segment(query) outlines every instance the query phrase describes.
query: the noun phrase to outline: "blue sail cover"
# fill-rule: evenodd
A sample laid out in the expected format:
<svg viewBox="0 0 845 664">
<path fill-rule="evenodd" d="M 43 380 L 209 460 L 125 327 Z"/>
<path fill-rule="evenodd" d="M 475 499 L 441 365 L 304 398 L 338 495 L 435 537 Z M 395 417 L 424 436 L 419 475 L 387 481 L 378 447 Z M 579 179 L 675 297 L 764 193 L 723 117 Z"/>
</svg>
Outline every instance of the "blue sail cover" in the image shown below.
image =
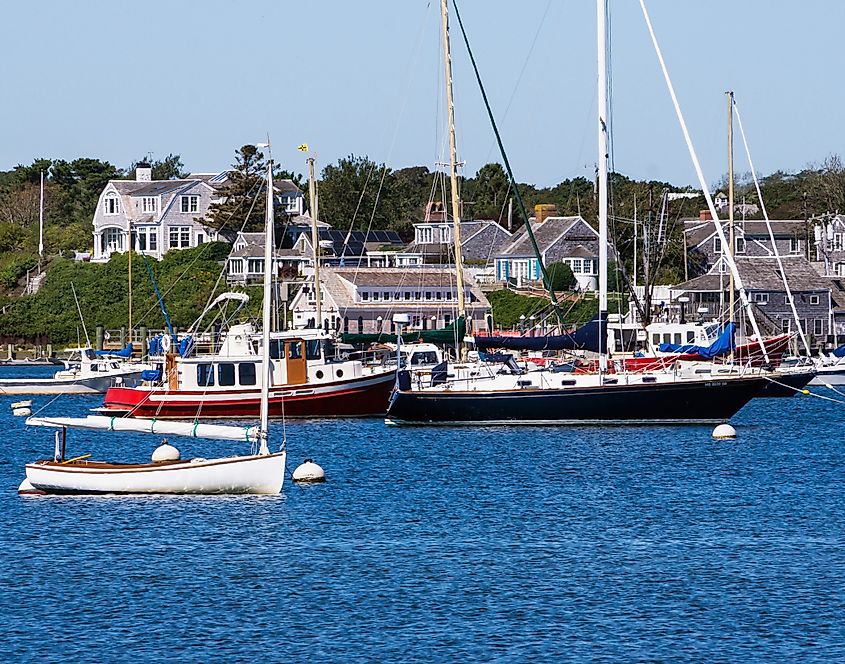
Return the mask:
<svg viewBox="0 0 845 664">
<path fill-rule="evenodd" d="M 133 346 L 131 342 L 126 345 L 126 347 L 119 351 L 105 350 L 99 350 L 95 351 L 96 356 L 106 356 L 126 358 L 131 358 L 133 350 Z"/>
<path fill-rule="evenodd" d="M 588 350 L 596 352 L 602 352 L 599 347 L 600 339 L 606 339 L 607 331 L 607 321 L 605 317 L 600 321 L 598 317 L 573 331 L 571 334 L 551 336 L 547 335 L 534 337 L 513 337 L 497 336 L 475 337 L 475 344 L 479 351 L 491 348 L 499 348 L 513 350 L 529 350 L 533 351 L 550 350 Z"/>
<path fill-rule="evenodd" d="M 832 355 L 836 356 L 837 357 L 845 357 L 845 343 L 832 351 Z"/>
<path fill-rule="evenodd" d="M 698 355 L 706 359 L 710 359 L 727 354 L 735 349 L 735 342 L 734 338 L 735 330 L 735 323 L 730 322 L 726 325 L 723 331 L 720 335 L 711 345 L 706 347 L 689 344 L 686 345 L 663 343 L 659 345 L 659 351 L 669 353 L 693 354 Z"/>
</svg>

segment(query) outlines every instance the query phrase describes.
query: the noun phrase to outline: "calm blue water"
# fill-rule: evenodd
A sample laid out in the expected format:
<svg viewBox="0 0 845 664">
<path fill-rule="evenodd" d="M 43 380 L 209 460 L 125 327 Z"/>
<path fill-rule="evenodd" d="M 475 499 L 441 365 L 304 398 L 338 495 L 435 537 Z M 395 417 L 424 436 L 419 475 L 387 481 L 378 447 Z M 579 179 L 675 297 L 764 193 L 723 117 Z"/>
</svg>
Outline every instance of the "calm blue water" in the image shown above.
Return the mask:
<svg viewBox="0 0 845 664">
<path fill-rule="evenodd" d="M 21 419 L 9 417 L 8 397 L 0 399 L 4 460 L 0 468 L 0 616 L 0 659 L 23 661 L 336 661 L 746 661 L 845 661 L 845 499 L 844 407 L 809 398 L 755 401 L 735 420 L 741 435 L 737 442 L 712 442 L 709 427 L 669 428 L 395 429 L 374 420 L 288 424 L 291 468 L 309 455 L 325 466 L 330 482 L 304 489 L 287 483 L 282 497 L 166 498 L 22 498 L 15 495 L 25 461 L 52 453 L 49 430 L 26 430 Z M 69 451 L 123 460 L 144 460 L 155 445 L 155 438 L 74 432 Z M 244 450 L 218 443 L 178 442 L 185 454 L 226 454 Z M 97 399 L 61 398 L 44 412 L 83 414 Z"/>
</svg>

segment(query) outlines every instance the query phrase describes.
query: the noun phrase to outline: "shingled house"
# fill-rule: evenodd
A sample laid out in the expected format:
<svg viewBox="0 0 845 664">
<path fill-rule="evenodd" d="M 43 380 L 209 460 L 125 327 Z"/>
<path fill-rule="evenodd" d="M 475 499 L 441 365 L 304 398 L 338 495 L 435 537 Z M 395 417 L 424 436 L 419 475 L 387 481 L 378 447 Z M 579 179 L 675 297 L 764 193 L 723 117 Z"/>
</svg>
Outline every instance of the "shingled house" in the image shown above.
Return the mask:
<svg viewBox="0 0 845 664">
<path fill-rule="evenodd" d="M 834 332 L 835 311 L 841 308 L 831 283 L 816 272 L 803 255 L 788 255 L 781 258 L 802 327 L 816 347 L 823 346 Z M 763 328 L 771 332 L 783 332 L 796 331 L 795 322 L 776 258 L 769 256 L 736 255 L 735 260 L 749 298 L 755 307 L 755 313 Z M 725 259 L 720 259 L 706 274 L 677 285 L 671 288 L 673 300 L 682 295 L 689 297 L 688 311 L 708 317 L 719 315 L 720 304 L 729 302 L 729 274 Z"/>
<path fill-rule="evenodd" d="M 598 263 L 599 243 L 598 232 L 580 216 L 545 216 L 539 215 L 529 220 L 544 266 L 556 262 L 564 262 L 570 266 L 581 290 L 596 290 L 598 286 Z M 497 281 L 514 283 L 518 287 L 529 281 L 539 281 L 541 277 L 540 265 L 527 232 L 523 226 L 513 237 L 509 245 L 495 256 L 495 271 Z M 613 255 L 609 248 L 609 256 Z"/>
<path fill-rule="evenodd" d="M 394 313 L 408 313 L 411 318 L 410 329 L 433 329 L 448 326 L 456 317 L 457 295 L 455 270 L 446 268 L 422 267 L 411 270 L 399 270 L 387 268 L 355 268 L 336 267 L 321 269 L 321 308 L 324 328 L 354 333 L 374 333 L 392 330 L 392 317 Z M 306 283 L 293 300 L 290 307 L 295 327 L 312 327 L 316 310 L 316 299 L 312 283 Z M 465 283 L 464 288 L 467 316 L 480 325 L 490 311 L 490 303 L 475 283 Z"/>
</svg>

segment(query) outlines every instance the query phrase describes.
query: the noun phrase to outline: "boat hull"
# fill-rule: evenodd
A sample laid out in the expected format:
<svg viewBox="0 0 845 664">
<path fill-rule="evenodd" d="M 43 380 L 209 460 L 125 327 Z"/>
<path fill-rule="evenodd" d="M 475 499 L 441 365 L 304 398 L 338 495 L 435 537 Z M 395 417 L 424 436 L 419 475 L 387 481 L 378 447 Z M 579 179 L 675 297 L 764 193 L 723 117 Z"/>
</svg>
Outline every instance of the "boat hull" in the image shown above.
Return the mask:
<svg viewBox="0 0 845 664">
<path fill-rule="evenodd" d="M 826 385 L 839 386 L 845 385 L 845 366 L 839 366 L 834 369 L 822 367 L 818 369 L 816 376 L 810 381 L 809 385 L 826 386 Z"/>
<path fill-rule="evenodd" d="M 393 371 L 371 376 L 366 376 L 342 382 L 310 385 L 281 389 L 273 388 L 270 393 L 269 414 L 275 418 L 308 418 L 377 416 L 385 413 L 395 378 Z M 204 392 L 188 391 L 169 392 L 162 389 L 129 388 L 113 387 L 106 394 L 102 413 L 128 413 L 137 417 L 174 418 L 255 418 L 260 414 L 260 390 L 221 390 Z"/>
<path fill-rule="evenodd" d="M 773 374 L 762 391 L 758 396 L 767 398 L 776 397 L 791 397 L 800 393 L 806 386 L 812 382 L 816 375 L 815 369 L 804 371 L 792 371 Z"/>
<path fill-rule="evenodd" d="M 34 489 L 43 493 L 64 495 L 75 494 L 279 494 L 284 482 L 286 451 L 270 455 L 256 455 L 218 459 L 198 459 L 175 463 L 130 465 L 76 462 L 67 464 L 51 461 L 26 464 L 26 478 Z"/>
<path fill-rule="evenodd" d="M 728 420 L 763 389 L 766 381 L 760 377 L 684 381 L 655 384 L 606 385 L 599 387 L 578 387 L 558 389 L 534 389 L 468 392 L 454 391 L 394 391 L 386 420 L 393 424 L 488 424 L 535 425 L 545 424 L 716 423 Z"/>
<path fill-rule="evenodd" d="M 40 378 L 0 379 L 0 395 L 49 395 L 72 394 L 105 394 L 118 377 L 126 384 L 135 384 L 140 382 L 141 371 L 129 373 L 113 374 L 75 379 Z"/>
</svg>

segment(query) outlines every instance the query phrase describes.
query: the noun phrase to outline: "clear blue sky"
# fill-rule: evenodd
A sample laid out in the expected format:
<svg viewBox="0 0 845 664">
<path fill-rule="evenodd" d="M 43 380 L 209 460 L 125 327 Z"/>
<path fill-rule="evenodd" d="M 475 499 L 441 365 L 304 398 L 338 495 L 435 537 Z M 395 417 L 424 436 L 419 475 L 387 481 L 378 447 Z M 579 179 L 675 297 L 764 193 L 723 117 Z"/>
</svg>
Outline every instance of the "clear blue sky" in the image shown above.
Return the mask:
<svg viewBox="0 0 845 664">
<path fill-rule="evenodd" d="M 0 110 L 0 170 L 41 158 L 98 157 L 122 167 L 151 151 L 155 158 L 178 152 L 190 171 L 215 171 L 229 167 L 235 147 L 271 136 L 276 157 L 287 168 L 304 172 L 303 156 L 294 147 L 307 141 L 323 166 L 349 154 L 365 155 L 394 167 L 432 164 L 444 155 L 438 0 L 199 1 L 149 0 L 134 2 L 48 0 L 6 3 L 0 28 L 4 94 Z M 709 183 L 725 173 L 725 89 L 734 88 L 759 171 L 794 170 L 845 150 L 841 31 L 845 21 L 845 2 L 834 0 L 648 0 L 648 5 Z M 460 5 L 518 179 L 544 186 L 572 176 L 593 174 L 595 159 L 595 12 L 592 0 L 461 0 Z M 617 169 L 634 177 L 692 183 L 695 179 L 636 0 L 612 0 L 614 136 Z M 454 18 L 452 22 L 459 151 L 469 173 L 498 156 Z M 737 170 L 748 169 L 739 157 Z"/>
</svg>

